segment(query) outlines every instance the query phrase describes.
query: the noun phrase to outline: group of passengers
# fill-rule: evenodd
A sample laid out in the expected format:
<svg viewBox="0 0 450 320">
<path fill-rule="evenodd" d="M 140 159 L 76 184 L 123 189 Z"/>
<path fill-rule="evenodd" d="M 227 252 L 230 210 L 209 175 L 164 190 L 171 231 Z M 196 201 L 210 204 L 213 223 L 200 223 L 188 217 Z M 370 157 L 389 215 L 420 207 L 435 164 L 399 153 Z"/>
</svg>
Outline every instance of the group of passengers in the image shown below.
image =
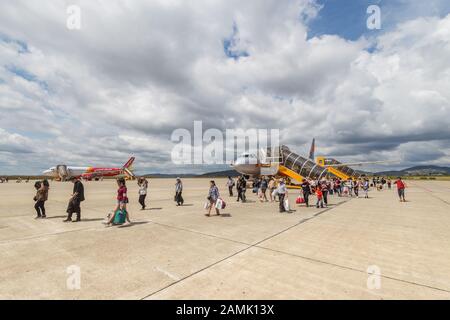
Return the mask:
<svg viewBox="0 0 450 320">
<path fill-rule="evenodd" d="M 391 180 L 382 178 L 382 179 L 371 185 L 368 177 L 363 176 L 355 179 L 351 178 L 344 180 L 336 177 L 331 179 L 323 178 L 318 180 L 310 179 L 303 179 L 300 188 L 300 195 L 296 200 L 297 203 L 304 203 L 308 208 L 310 205 L 310 196 L 314 195 L 316 199 L 315 207 L 320 208 L 327 208 L 329 195 L 336 195 L 339 197 L 358 197 L 362 196 L 368 200 L 370 187 L 387 184 L 390 189 L 392 185 Z M 287 199 L 286 179 L 278 179 L 271 177 L 262 176 L 253 180 L 252 188 L 260 202 L 277 201 L 280 203 L 280 212 L 289 211 L 289 207 Z M 226 185 L 228 188 L 230 198 L 234 196 L 233 189 L 236 185 L 238 196 L 237 201 L 246 202 L 245 192 L 247 184 L 247 180 L 245 176 L 239 176 L 234 181 L 232 177 L 228 177 Z M 405 184 L 399 176 L 395 182 L 397 186 L 400 201 L 405 201 L 404 194 Z M 270 199 L 266 196 L 268 191 Z"/>
<path fill-rule="evenodd" d="M 379 191 L 380 191 L 384 189 L 386 184 L 387 186 L 387 188 L 390 189 L 392 188 L 392 183 L 391 179 L 383 177 L 374 176 L 372 179 L 372 184 L 370 185 L 374 187 Z M 394 183 L 394 184 L 398 181 L 398 177 L 397 179 Z"/>
<path fill-rule="evenodd" d="M 296 200 L 298 204 L 304 203 L 306 207 L 310 207 L 310 196 L 316 195 L 316 208 L 327 208 L 329 195 L 334 194 L 338 196 L 359 197 L 361 190 L 364 194 L 364 198 L 369 198 L 368 194 L 371 187 L 387 184 L 390 189 L 392 182 L 386 179 L 374 180 L 372 185 L 367 177 L 344 180 L 337 178 L 330 179 L 324 178 L 319 180 L 303 179 L 300 187 L 300 194 Z M 262 176 L 253 180 L 253 191 L 257 196 L 260 202 L 269 202 L 279 201 L 279 212 L 290 211 L 289 206 L 287 182 L 284 178 L 280 179 Z M 107 226 L 115 224 L 131 223 L 127 207 L 128 199 L 126 182 L 125 178 L 118 178 L 117 183 L 117 202 L 113 212 L 109 214 L 105 222 Z M 84 193 L 84 187 L 79 178 L 73 177 L 69 179 L 74 183 L 72 194 L 66 211 L 68 215 L 64 222 L 71 222 L 73 213 L 77 214 L 75 222 L 81 221 L 81 202 L 85 200 Z M 47 180 L 35 182 L 36 193 L 34 197 L 36 214 L 36 219 L 46 217 L 45 203 L 48 199 L 50 185 Z M 216 182 L 211 179 L 205 207 L 208 211 L 206 216 L 210 217 L 214 207 L 216 215 L 220 215 L 220 210 L 225 208 L 226 202 L 221 198 Z M 234 197 L 234 187 L 237 191 L 237 201 L 246 202 L 247 177 L 243 175 L 236 178 L 228 177 L 226 184 L 230 197 Z M 146 201 L 148 182 L 144 177 L 140 177 L 137 182 L 139 189 L 139 202 L 142 211 L 146 209 Z M 184 200 L 182 195 L 183 185 L 181 178 L 177 178 L 175 184 L 175 193 L 174 200 L 177 206 L 183 206 Z M 405 192 L 406 184 L 399 176 L 394 183 L 397 187 L 398 195 L 401 202 L 405 202 Z"/>
</svg>

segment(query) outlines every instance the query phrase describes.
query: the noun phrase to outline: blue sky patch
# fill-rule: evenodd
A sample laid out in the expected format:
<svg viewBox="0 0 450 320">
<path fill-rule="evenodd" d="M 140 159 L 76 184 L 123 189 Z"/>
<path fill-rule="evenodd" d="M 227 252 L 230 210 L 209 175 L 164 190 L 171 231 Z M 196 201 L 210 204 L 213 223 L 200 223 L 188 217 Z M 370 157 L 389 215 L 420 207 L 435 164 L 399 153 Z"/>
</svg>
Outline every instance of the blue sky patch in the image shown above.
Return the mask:
<svg viewBox="0 0 450 320">
<path fill-rule="evenodd" d="M 394 0 L 315 0 L 322 8 L 319 12 L 317 17 L 309 22 L 308 27 L 308 38 L 325 35 L 336 35 L 349 40 L 356 40 L 363 36 L 369 38 L 378 36 L 382 33 L 390 31 L 401 22 L 426 16 L 432 16 L 443 17 L 450 13 L 450 1 L 446 0 L 416 1 Z M 371 30 L 367 28 L 367 19 L 371 16 L 367 12 L 367 8 L 372 5 L 378 5 L 381 10 L 381 30 Z"/>
<path fill-rule="evenodd" d="M 236 24 L 236 23 L 233 24 L 233 28 L 232 35 L 229 37 L 224 39 L 223 42 L 224 53 L 225 53 L 227 57 L 232 58 L 235 60 L 239 60 L 239 58 L 244 57 L 248 57 L 249 53 L 243 50 L 238 50 L 237 48 L 239 44 L 240 40 L 239 35 L 239 30 Z"/>
<path fill-rule="evenodd" d="M 356 40 L 363 35 L 368 34 L 374 36 L 382 30 L 369 30 L 367 27 L 367 20 L 369 16 L 367 13 L 367 8 L 371 5 L 381 5 L 382 0 L 358 0 L 354 1 L 330 0 L 317 0 L 317 4 L 321 4 L 322 8 L 315 19 L 311 20 L 309 24 L 308 38 L 325 35 L 337 35 L 348 40 Z"/>
<path fill-rule="evenodd" d="M 26 70 L 21 68 L 14 65 L 9 65 L 4 67 L 10 72 L 30 82 L 34 82 L 38 84 L 43 89 L 47 91 L 48 91 L 48 84 L 44 81 L 38 79 L 37 76 L 31 73 Z"/>
<path fill-rule="evenodd" d="M 18 53 L 24 54 L 26 53 L 30 53 L 28 46 L 26 42 L 20 40 L 14 39 L 4 34 L 0 33 L 0 41 L 2 41 L 9 44 L 13 44 L 18 45 L 19 48 Z"/>
</svg>

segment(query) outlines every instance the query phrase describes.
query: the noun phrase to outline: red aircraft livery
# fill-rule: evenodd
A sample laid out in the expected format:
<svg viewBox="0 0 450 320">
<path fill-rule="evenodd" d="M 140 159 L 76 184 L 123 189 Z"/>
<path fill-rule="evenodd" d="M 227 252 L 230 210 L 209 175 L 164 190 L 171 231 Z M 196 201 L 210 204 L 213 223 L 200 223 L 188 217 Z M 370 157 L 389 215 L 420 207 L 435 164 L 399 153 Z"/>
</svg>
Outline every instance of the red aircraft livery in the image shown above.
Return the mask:
<svg viewBox="0 0 450 320">
<path fill-rule="evenodd" d="M 132 171 L 132 165 L 136 157 L 131 157 L 121 168 L 101 167 L 78 167 L 62 165 L 58 165 L 49 169 L 44 171 L 43 173 L 48 176 L 64 181 L 71 177 L 82 178 L 86 180 L 90 180 L 94 179 L 97 180 L 103 177 L 110 177 L 123 176 L 131 178 L 134 178 L 135 176 Z"/>
<path fill-rule="evenodd" d="M 124 176 L 134 177 L 134 175 L 130 169 L 135 159 L 134 157 L 131 157 L 127 162 L 122 168 L 104 168 L 88 167 L 85 173 L 82 174 L 81 177 L 86 180 L 91 180 L 95 178 L 102 177 L 112 177 L 126 175 Z"/>
</svg>

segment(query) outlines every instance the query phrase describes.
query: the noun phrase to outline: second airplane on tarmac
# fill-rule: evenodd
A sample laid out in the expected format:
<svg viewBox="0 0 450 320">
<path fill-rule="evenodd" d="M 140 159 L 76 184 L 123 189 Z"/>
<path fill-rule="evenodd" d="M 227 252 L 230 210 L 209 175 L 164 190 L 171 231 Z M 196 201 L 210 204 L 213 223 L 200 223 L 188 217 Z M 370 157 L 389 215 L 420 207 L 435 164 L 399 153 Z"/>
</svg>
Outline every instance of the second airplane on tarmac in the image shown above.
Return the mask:
<svg viewBox="0 0 450 320">
<path fill-rule="evenodd" d="M 72 177 L 81 178 L 87 180 L 98 180 L 104 177 L 115 177 L 124 176 L 132 179 L 136 176 L 133 173 L 132 165 L 136 157 L 131 157 L 121 168 L 107 167 L 79 167 L 63 165 L 58 165 L 50 168 L 44 171 L 43 174 L 49 177 L 59 180 L 64 181 Z"/>
</svg>

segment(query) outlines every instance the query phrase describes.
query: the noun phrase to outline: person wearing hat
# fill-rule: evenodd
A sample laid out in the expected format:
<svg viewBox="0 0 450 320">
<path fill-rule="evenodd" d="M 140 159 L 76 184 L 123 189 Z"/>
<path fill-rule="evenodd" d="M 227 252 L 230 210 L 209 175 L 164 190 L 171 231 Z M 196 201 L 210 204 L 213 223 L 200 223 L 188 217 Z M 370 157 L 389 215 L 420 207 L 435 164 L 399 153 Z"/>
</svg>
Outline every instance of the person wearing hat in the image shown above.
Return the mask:
<svg viewBox="0 0 450 320">
<path fill-rule="evenodd" d="M 182 196 L 183 186 L 181 179 L 181 178 L 178 177 L 176 180 L 175 189 L 175 195 L 174 199 L 176 203 L 177 201 L 177 206 L 182 206 L 184 202 L 184 200 Z"/>
<path fill-rule="evenodd" d="M 80 206 L 81 202 L 85 200 L 84 193 L 84 187 L 81 181 L 76 177 L 72 177 L 68 180 L 72 181 L 74 185 L 73 189 L 73 193 L 70 198 L 67 210 L 68 215 L 66 220 L 63 221 L 66 222 L 72 222 L 72 218 L 73 213 L 77 213 L 77 218 L 73 222 L 77 222 L 81 221 L 81 208 Z"/>
</svg>

